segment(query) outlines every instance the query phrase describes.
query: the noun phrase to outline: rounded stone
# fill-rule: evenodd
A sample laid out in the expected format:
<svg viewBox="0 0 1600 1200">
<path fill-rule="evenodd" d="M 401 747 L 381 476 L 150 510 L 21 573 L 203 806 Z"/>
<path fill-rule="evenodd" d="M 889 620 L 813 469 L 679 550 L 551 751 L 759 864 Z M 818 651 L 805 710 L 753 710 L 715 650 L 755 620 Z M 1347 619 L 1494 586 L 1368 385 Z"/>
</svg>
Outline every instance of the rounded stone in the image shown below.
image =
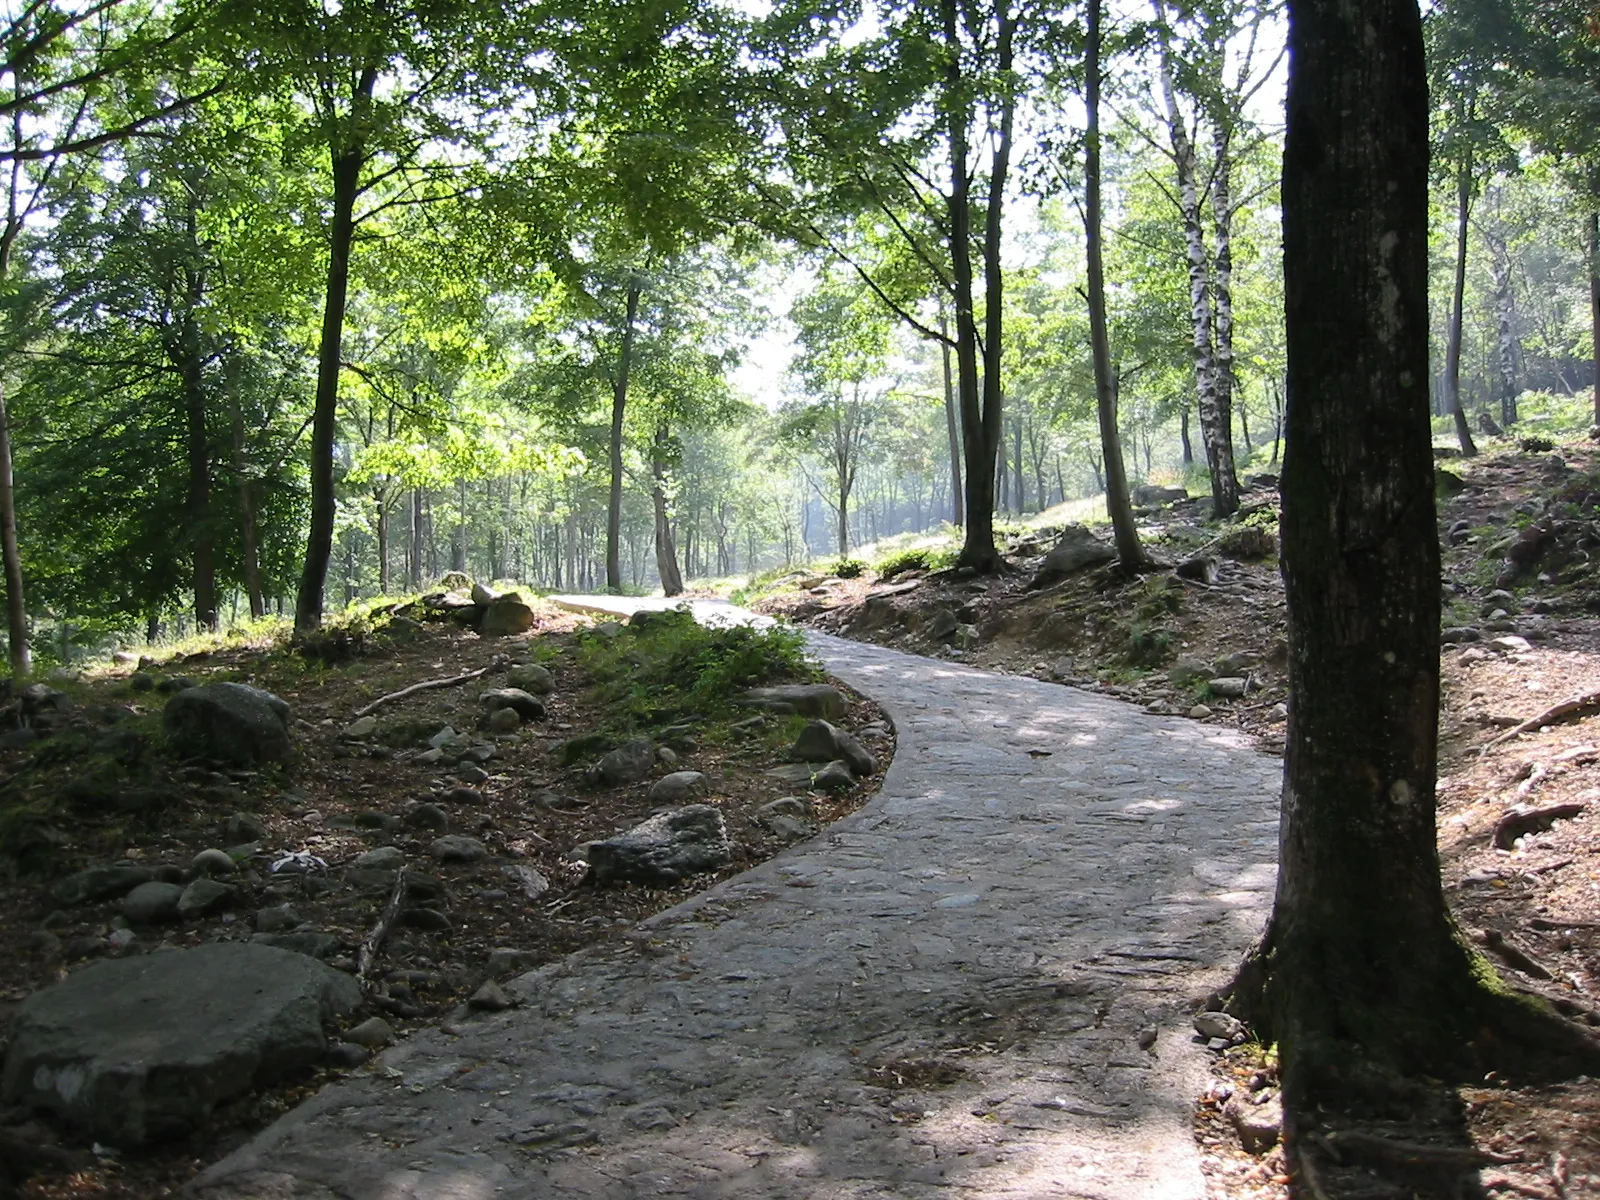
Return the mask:
<svg viewBox="0 0 1600 1200">
<path fill-rule="evenodd" d="M 214 848 L 208 848 L 195 855 L 190 864 L 191 871 L 202 877 L 233 873 L 237 867 L 232 857 L 222 850 Z"/>
</svg>

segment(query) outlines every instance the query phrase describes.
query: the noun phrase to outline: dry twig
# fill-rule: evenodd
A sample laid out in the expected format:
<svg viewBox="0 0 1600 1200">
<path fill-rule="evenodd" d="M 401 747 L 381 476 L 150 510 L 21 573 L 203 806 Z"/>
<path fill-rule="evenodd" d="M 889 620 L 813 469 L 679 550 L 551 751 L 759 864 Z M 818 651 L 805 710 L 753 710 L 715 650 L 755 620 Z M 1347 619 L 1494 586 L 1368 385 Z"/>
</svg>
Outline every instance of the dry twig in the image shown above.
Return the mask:
<svg viewBox="0 0 1600 1200">
<path fill-rule="evenodd" d="M 402 865 L 397 871 L 395 881 L 389 898 L 377 922 L 363 940 L 358 950 L 356 960 L 356 978 L 363 991 L 368 993 L 372 986 L 371 974 L 377 963 L 382 946 L 400 913 L 407 886 L 406 868 Z"/>
<path fill-rule="evenodd" d="M 1484 745 L 1480 751 L 1480 757 L 1486 755 L 1490 749 L 1523 733 L 1534 731 L 1543 726 L 1580 718 L 1600 710 L 1600 691 L 1592 691 L 1556 704 L 1534 717 L 1517 724 Z"/>
<path fill-rule="evenodd" d="M 421 682 L 388 694 L 381 696 L 355 713 L 353 719 L 359 719 L 372 713 L 384 705 L 422 691 L 457 686 L 482 677 L 498 665 L 498 661 L 489 666 L 455 676 Z"/>
</svg>

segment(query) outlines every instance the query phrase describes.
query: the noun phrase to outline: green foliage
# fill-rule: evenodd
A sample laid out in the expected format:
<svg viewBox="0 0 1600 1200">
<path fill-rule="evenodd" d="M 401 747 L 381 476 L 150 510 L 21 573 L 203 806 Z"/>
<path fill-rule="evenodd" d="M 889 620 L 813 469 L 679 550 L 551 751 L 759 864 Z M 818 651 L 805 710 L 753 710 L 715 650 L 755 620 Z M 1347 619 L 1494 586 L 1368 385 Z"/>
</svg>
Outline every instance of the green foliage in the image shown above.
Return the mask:
<svg viewBox="0 0 1600 1200">
<path fill-rule="evenodd" d="M 1176 638 L 1172 632 L 1164 628 L 1135 624 L 1130 628 L 1124 657 L 1131 667 L 1152 668 L 1162 665 L 1171 658 L 1176 646 Z"/>
<path fill-rule="evenodd" d="M 828 574 L 843 579 L 853 579 L 862 576 L 868 569 L 868 565 L 859 559 L 848 557 L 841 557 L 826 564 L 825 569 Z"/>
<path fill-rule="evenodd" d="M 808 680 L 820 677 L 820 669 L 808 654 L 803 633 L 780 624 L 760 629 L 747 626 L 709 627 L 699 624 L 685 608 L 652 615 L 644 625 L 630 625 L 611 637 L 590 631 L 579 638 L 578 664 L 593 683 L 610 716 L 610 727 L 621 732 L 686 719 L 727 715 L 735 709 L 735 698 L 742 689 L 780 680 Z"/>
<path fill-rule="evenodd" d="M 958 553 L 958 547 L 916 547 L 892 553 L 878 560 L 872 568 L 880 578 L 887 580 L 911 570 L 931 571 L 944 568 L 953 564 Z"/>
</svg>

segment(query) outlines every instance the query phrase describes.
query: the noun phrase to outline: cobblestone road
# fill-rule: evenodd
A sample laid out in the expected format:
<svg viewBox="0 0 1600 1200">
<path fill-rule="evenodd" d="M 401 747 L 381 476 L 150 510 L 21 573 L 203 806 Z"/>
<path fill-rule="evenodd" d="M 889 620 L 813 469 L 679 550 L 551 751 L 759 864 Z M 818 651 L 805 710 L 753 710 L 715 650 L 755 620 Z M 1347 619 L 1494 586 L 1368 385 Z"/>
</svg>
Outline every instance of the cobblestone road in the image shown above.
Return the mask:
<svg viewBox="0 0 1600 1200">
<path fill-rule="evenodd" d="M 1224 978 L 1265 917 L 1273 883 L 1280 765 L 1228 732 L 1028 678 L 1002 676 L 819 635 L 814 644 L 832 672 L 882 703 L 897 724 L 900 749 L 879 797 L 817 837 L 640 925 L 625 938 L 521 976 L 511 988 L 522 1007 L 410 1037 L 361 1074 L 322 1092 L 201 1176 L 194 1188 L 210 1200 L 289 1196 L 355 1200 L 628 1197 L 766 1198 L 1077 1197 L 1183 1200 L 1204 1195 L 1188 1112 L 1205 1067 L 1187 1032 L 1187 1006 Z M 1160 1036 L 1148 1052 L 1139 1034 L 1154 1025 Z"/>
</svg>

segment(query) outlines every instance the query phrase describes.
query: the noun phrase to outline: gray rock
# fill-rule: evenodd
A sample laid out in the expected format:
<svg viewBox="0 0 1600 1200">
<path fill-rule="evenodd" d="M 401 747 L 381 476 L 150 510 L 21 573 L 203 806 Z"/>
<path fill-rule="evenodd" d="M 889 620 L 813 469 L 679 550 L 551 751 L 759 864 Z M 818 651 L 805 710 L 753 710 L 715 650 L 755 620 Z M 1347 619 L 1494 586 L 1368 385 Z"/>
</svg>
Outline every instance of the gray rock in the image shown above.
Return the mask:
<svg viewBox="0 0 1600 1200">
<path fill-rule="evenodd" d="M 289 904 L 283 904 L 260 909 L 254 914 L 253 923 L 256 930 L 265 933 L 277 933 L 288 932 L 300 924 L 300 917 Z"/>
<path fill-rule="evenodd" d="M 441 833 L 448 829 L 449 821 L 447 811 L 437 804 L 424 802 L 415 805 L 407 809 L 404 818 L 405 825 L 410 828 Z"/>
<path fill-rule="evenodd" d="M 591 782 L 606 786 L 638 782 L 649 775 L 655 763 L 654 745 L 646 738 L 634 738 L 604 755 L 587 773 Z"/>
<path fill-rule="evenodd" d="M 394 1029 L 382 1017 L 372 1016 L 343 1033 L 343 1040 L 351 1044 L 369 1049 L 380 1049 L 393 1043 L 395 1039 Z"/>
<path fill-rule="evenodd" d="M 1210 585 L 1216 584 L 1218 577 L 1217 563 L 1212 557 L 1201 555 L 1196 555 L 1182 561 L 1174 568 L 1174 572 L 1178 577 Z"/>
<path fill-rule="evenodd" d="M 812 765 L 804 763 L 796 764 L 783 764 L 763 772 L 766 776 L 777 779 L 784 783 L 809 786 L 815 770 Z"/>
<path fill-rule="evenodd" d="M 223 840 L 230 845 L 263 841 L 267 836 L 267 830 L 263 822 L 257 817 L 242 813 L 236 813 L 228 818 L 223 827 Z"/>
<path fill-rule="evenodd" d="M 473 603 L 480 606 L 487 607 L 504 594 L 495 591 L 480 582 L 474 582 L 469 591 L 469 595 Z"/>
<path fill-rule="evenodd" d="M 1167 671 L 1168 681 L 1177 687 L 1187 687 L 1200 682 L 1210 682 L 1218 673 L 1206 664 L 1196 659 L 1188 658 L 1181 658 Z"/>
<path fill-rule="evenodd" d="M 944 640 L 953 636 L 958 628 L 959 621 L 955 613 L 947 609 L 938 609 L 930 618 L 925 628 L 927 636 L 936 640 Z"/>
<path fill-rule="evenodd" d="M 349 740 L 359 740 L 367 738 L 373 735 L 377 728 L 377 718 L 371 715 L 360 718 L 348 725 L 343 731 L 341 736 Z"/>
<path fill-rule="evenodd" d="M 718 869 L 732 861 L 732 851 L 721 810 L 701 803 L 659 814 L 621 835 L 593 843 L 588 849 L 591 872 L 595 883 L 632 882 L 657 887 L 671 885 L 690 875 Z"/>
<path fill-rule="evenodd" d="M 1249 669 L 1260 664 L 1260 656 L 1246 651 L 1237 651 L 1214 660 L 1211 666 L 1215 677 L 1237 677 L 1242 675 Z"/>
<path fill-rule="evenodd" d="M 457 739 L 458 735 L 453 727 L 446 725 L 436 732 L 429 738 L 427 744 L 430 749 L 440 750 Z"/>
<path fill-rule="evenodd" d="M 156 878 L 152 868 L 138 865 L 116 864 L 88 868 L 58 881 L 51 889 L 51 895 L 59 903 L 70 906 L 94 903 L 124 895 L 135 887 Z"/>
<path fill-rule="evenodd" d="M 487 856 L 488 851 L 482 842 L 474 838 L 461 835 L 447 835 L 435 840 L 430 847 L 432 855 L 441 862 L 473 863 L 481 860 Z"/>
<path fill-rule="evenodd" d="M 184 920 L 206 915 L 222 907 L 233 898 L 237 890 L 233 886 L 210 879 L 197 879 L 185 887 L 177 903 L 177 915 Z"/>
<path fill-rule="evenodd" d="M 524 690 L 513 687 L 507 687 L 487 690 L 479 695 L 479 703 L 491 712 L 510 707 L 524 720 L 536 720 L 543 719 L 545 715 L 545 706 L 539 699 Z"/>
<path fill-rule="evenodd" d="M 1441 643 L 1445 645 L 1467 643 L 1479 641 L 1481 637 L 1481 631 L 1473 627 L 1464 626 L 1462 627 L 1447 627 L 1442 629 L 1440 637 Z"/>
<path fill-rule="evenodd" d="M 190 864 L 190 868 L 196 875 L 207 876 L 233 873 L 237 866 L 232 857 L 225 851 L 214 848 L 208 848 L 196 854 Z"/>
<path fill-rule="evenodd" d="M 486 970 L 491 979 L 520 974 L 538 964 L 538 954 L 534 951 L 512 948 L 495 948 L 489 952 Z"/>
<path fill-rule="evenodd" d="M 1241 698 L 1246 694 L 1247 686 L 1247 679 L 1239 677 L 1223 677 L 1212 679 L 1209 684 L 1211 695 L 1220 698 L 1234 699 Z"/>
<path fill-rule="evenodd" d="M 513 733 L 520 729 L 523 722 L 521 715 L 514 709 L 507 707 L 494 710 L 489 713 L 485 726 L 491 734 L 502 735 Z"/>
<path fill-rule="evenodd" d="M 658 761 L 667 766 L 676 766 L 680 761 L 679 755 L 671 747 L 665 746 L 659 746 L 656 751 Z"/>
<path fill-rule="evenodd" d="M 498 598 L 486 607 L 477 628 L 479 635 L 486 637 L 510 636 L 526 632 L 535 626 L 537 618 L 532 609 L 513 592 Z"/>
<path fill-rule="evenodd" d="M 468 785 L 485 783 L 489 778 L 489 773 L 472 762 L 465 765 L 458 764 L 455 770 L 455 777 L 463 783 Z"/>
<path fill-rule="evenodd" d="M 365 852 L 358 856 L 351 865 L 358 869 L 397 870 L 406 861 L 404 852 L 396 846 L 384 845 Z"/>
<path fill-rule="evenodd" d="M 1196 704 L 1188 712 L 1189 717 L 1193 719 L 1200 720 L 1206 719 L 1213 715 L 1212 709 L 1205 705 Z"/>
<path fill-rule="evenodd" d="M 658 779 L 651 787 L 647 797 L 651 802 L 665 804 L 681 804 L 705 792 L 707 781 L 706 775 L 697 771 L 677 771 Z"/>
<path fill-rule="evenodd" d="M 779 814 L 767 818 L 761 822 L 773 835 L 785 841 L 794 841 L 810 836 L 816 832 L 816 827 L 813 823 L 799 820 L 789 816 Z"/>
<path fill-rule="evenodd" d="M 515 883 L 526 900 L 537 900 L 549 890 L 550 885 L 548 881 L 536 868 L 523 864 L 512 864 L 502 867 L 502 874 Z"/>
<path fill-rule="evenodd" d="M 1135 505 L 1163 505 L 1180 502 L 1189 498 L 1186 489 L 1180 486 L 1170 487 L 1151 484 L 1140 484 L 1131 489 L 1131 499 Z"/>
<path fill-rule="evenodd" d="M 512 1007 L 514 1002 L 496 982 L 489 980 L 482 984 L 469 998 L 467 1002 L 469 1008 L 479 1011 L 500 1012 Z"/>
<path fill-rule="evenodd" d="M 1279 1094 L 1275 1090 L 1266 1089 L 1254 1095 L 1237 1091 L 1224 1106 L 1224 1115 L 1237 1131 L 1242 1146 L 1249 1154 L 1263 1154 L 1276 1144 L 1281 1134 L 1283 1119 L 1283 1110 Z"/>
<path fill-rule="evenodd" d="M 1064 532 L 1057 546 L 1042 558 L 1030 586 L 1036 588 L 1047 586 L 1082 570 L 1114 560 L 1118 556 L 1115 548 L 1108 543 L 1102 542 L 1086 529 L 1075 525 Z"/>
<path fill-rule="evenodd" d="M 800 820 L 807 820 L 814 814 L 809 801 L 801 797 L 790 796 L 775 800 L 761 806 L 756 810 L 755 819 L 759 822 L 770 816 L 785 816 Z"/>
<path fill-rule="evenodd" d="M 856 780 L 848 764 L 842 760 L 831 761 L 813 774 L 811 781 L 812 789 L 837 792 L 847 791 L 855 787 Z"/>
<path fill-rule="evenodd" d="M 836 759 L 843 760 L 854 774 L 861 776 L 871 775 L 877 768 L 876 760 L 852 734 L 825 721 L 812 721 L 801 732 L 790 751 L 791 757 L 808 762 L 828 762 Z"/>
<path fill-rule="evenodd" d="M 1198 1034 L 1206 1038 L 1219 1038 L 1230 1040 L 1244 1036 L 1246 1032 L 1244 1024 L 1236 1018 L 1224 1012 L 1218 1011 L 1206 1011 L 1194 1015 L 1193 1026 Z"/>
<path fill-rule="evenodd" d="M 104 1142 L 126 1150 L 195 1129 L 220 1102 L 315 1064 L 325 1052 L 324 1022 L 360 1003 L 360 993 L 353 979 L 303 956 L 257 944 L 211 943 L 196 948 L 103 961 L 31 996 L 16 1012 L 0 1087 L 0 1102 L 46 1109 Z"/>
<path fill-rule="evenodd" d="M 140 924 L 149 924 L 175 919 L 178 915 L 178 906 L 185 889 L 175 884 L 154 881 L 139 884 L 123 897 L 120 906 L 122 913 L 129 921 Z"/>
<path fill-rule="evenodd" d="M 846 705 L 843 695 L 835 688 L 826 684 L 789 684 L 748 689 L 739 699 L 745 705 L 782 713 L 790 713 L 826 719 L 838 719 L 846 713 Z"/>
<path fill-rule="evenodd" d="M 269 692 L 243 684 L 227 682 L 191 687 L 174 695 L 164 706 L 163 727 L 169 746 L 181 757 L 201 758 L 244 765 L 284 761 L 290 752 L 288 703 Z"/>
<path fill-rule="evenodd" d="M 554 690 L 554 677 L 546 667 L 536 664 L 522 664 L 512 667 L 507 674 L 507 683 L 509 687 L 521 689 L 535 695 L 545 695 Z"/>
</svg>

